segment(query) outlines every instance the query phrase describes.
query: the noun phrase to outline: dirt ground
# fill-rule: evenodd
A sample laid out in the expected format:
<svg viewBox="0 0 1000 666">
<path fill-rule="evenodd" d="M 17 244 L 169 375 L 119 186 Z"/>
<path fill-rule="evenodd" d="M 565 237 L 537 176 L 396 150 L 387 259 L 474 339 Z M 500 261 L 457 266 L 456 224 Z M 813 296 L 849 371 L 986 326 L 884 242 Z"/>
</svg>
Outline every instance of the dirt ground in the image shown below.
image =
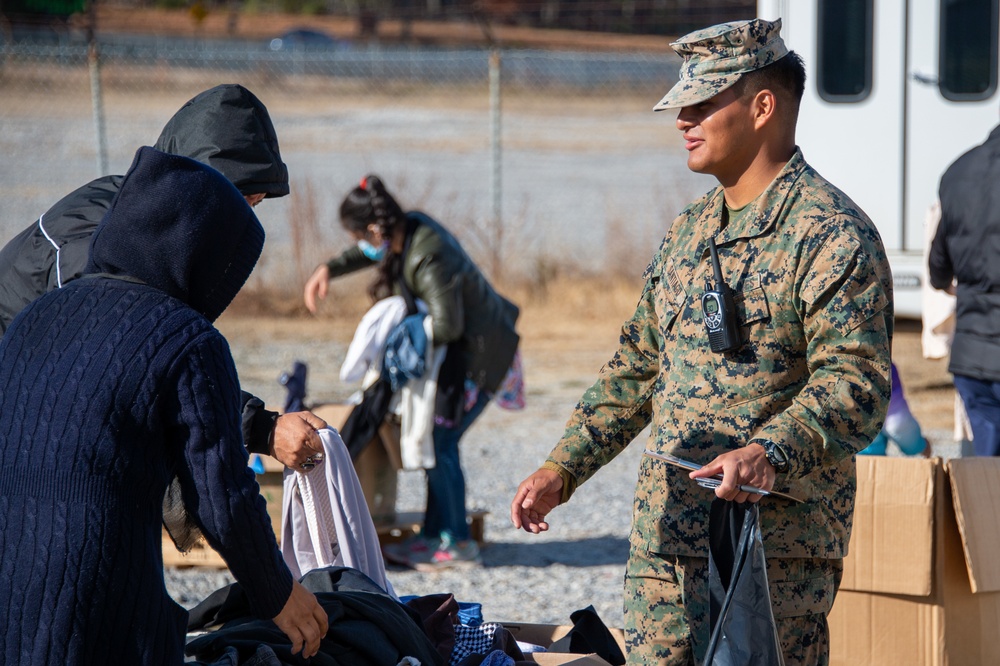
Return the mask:
<svg viewBox="0 0 1000 666">
<path fill-rule="evenodd" d="M 947 359 L 932 360 L 923 358 L 921 343 L 921 331 L 919 321 L 898 321 L 893 346 L 893 357 L 899 371 L 906 397 L 913 413 L 924 430 L 930 431 L 933 439 L 936 431 L 948 431 L 943 434 L 950 438 L 954 425 L 954 406 L 955 394 L 951 376 L 947 369 Z"/>
</svg>

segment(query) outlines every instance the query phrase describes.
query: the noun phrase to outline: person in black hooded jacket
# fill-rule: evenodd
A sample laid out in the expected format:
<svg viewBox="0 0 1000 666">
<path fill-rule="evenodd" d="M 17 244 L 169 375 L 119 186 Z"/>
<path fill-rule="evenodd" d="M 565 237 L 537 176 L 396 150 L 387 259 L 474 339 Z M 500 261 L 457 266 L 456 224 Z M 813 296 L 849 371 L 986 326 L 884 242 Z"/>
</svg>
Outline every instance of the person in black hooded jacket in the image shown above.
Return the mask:
<svg viewBox="0 0 1000 666">
<path fill-rule="evenodd" d="M 969 150 L 953 162 L 944 173 L 939 184 L 941 219 L 929 250 L 928 267 L 931 286 L 956 296 L 956 321 L 948 368 L 968 415 L 973 435 L 973 447 L 977 456 L 1000 456 L 1000 260 L 1000 189 L 996 185 L 1000 172 L 1000 125 L 991 131 L 985 142 Z"/>
<path fill-rule="evenodd" d="M 288 171 L 281 159 L 277 138 L 267 109 L 253 93 L 238 84 L 223 84 L 202 92 L 183 105 L 166 124 L 154 147 L 164 152 L 188 157 L 213 167 L 232 182 L 252 207 L 264 199 L 288 195 Z M 87 183 L 59 201 L 0 250 L 0 334 L 4 333 L 21 310 L 41 295 L 79 278 L 86 266 L 91 237 L 122 184 L 124 176 L 108 175 Z M 326 422 L 307 411 L 280 415 L 265 409 L 262 401 L 249 393 L 241 393 L 244 441 L 251 452 L 272 455 L 286 466 L 303 470 L 311 469 L 322 446 L 315 430 L 326 426 Z"/>
</svg>

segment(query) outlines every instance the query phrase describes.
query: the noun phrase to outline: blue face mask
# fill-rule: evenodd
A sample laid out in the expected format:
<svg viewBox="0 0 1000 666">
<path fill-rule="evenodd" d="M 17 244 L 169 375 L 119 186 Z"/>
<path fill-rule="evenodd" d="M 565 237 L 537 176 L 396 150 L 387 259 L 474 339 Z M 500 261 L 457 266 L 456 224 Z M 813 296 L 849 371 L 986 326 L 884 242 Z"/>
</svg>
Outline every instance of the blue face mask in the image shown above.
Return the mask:
<svg viewBox="0 0 1000 666">
<path fill-rule="evenodd" d="M 373 245 L 366 240 L 362 239 L 357 242 L 358 247 L 366 257 L 373 261 L 381 261 L 385 256 L 389 246 L 389 242 L 387 240 L 377 247 Z"/>
</svg>

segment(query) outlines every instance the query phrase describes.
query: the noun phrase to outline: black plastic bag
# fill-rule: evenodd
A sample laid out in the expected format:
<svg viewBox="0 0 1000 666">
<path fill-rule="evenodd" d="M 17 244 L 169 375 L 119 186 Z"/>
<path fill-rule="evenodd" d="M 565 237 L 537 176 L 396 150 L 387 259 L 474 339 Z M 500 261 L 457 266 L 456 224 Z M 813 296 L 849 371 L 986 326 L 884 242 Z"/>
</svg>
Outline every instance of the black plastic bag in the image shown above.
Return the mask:
<svg viewBox="0 0 1000 666">
<path fill-rule="evenodd" d="M 766 572 L 766 561 L 760 531 L 757 504 L 741 504 L 715 499 L 711 507 L 709 527 L 710 533 L 709 571 L 711 636 L 704 666 L 783 666 L 783 660 L 772 610 Z"/>
<path fill-rule="evenodd" d="M 343 441 L 349 452 L 352 460 L 356 460 L 365 447 L 375 438 L 389 411 L 389 405 L 392 393 L 388 379 L 381 377 L 363 392 L 362 401 L 353 408 L 339 432 Z"/>
</svg>

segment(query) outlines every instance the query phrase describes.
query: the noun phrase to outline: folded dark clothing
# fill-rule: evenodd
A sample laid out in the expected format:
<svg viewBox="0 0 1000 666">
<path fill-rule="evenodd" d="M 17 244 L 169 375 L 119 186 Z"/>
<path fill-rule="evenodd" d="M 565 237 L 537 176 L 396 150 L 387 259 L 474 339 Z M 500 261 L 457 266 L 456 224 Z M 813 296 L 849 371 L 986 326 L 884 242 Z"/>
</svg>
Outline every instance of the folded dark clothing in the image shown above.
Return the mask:
<svg viewBox="0 0 1000 666">
<path fill-rule="evenodd" d="M 417 613 L 425 633 L 436 647 L 439 653 L 446 661 L 450 660 L 455 643 L 455 626 L 459 621 L 458 615 L 459 605 L 451 593 L 441 593 L 418 597 L 405 601 L 406 606 Z"/>
<path fill-rule="evenodd" d="M 442 666 L 446 663 L 424 632 L 415 613 L 385 593 L 363 573 L 346 567 L 331 567 L 310 572 L 300 582 L 314 593 L 329 618 L 329 631 L 322 641 L 319 653 L 308 661 L 292 654 L 290 642 L 272 621 L 253 618 L 244 593 L 237 583 L 219 590 L 191 611 L 193 622 L 189 623 L 189 630 L 222 623 L 220 628 L 195 637 L 188 642 L 185 652 L 188 656 L 211 664 L 236 650 L 238 666 L 247 666 L 251 663 L 272 666 L 271 662 L 260 661 L 262 645 L 270 648 L 279 664 L 326 666 L 396 666 L 406 656 L 416 658 L 424 666 Z"/>
<path fill-rule="evenodd" d="M 588 654 L 593 653 L 600 657 L 613 666 L 620 666 L 625 664 L 626 660 L 619 645 L 592 605 L 586 608 L 573 612 L 570 617 L 574 627 L 566 635 L 554 643 L 548 650 L 580 654 Z"/>
</svg>

